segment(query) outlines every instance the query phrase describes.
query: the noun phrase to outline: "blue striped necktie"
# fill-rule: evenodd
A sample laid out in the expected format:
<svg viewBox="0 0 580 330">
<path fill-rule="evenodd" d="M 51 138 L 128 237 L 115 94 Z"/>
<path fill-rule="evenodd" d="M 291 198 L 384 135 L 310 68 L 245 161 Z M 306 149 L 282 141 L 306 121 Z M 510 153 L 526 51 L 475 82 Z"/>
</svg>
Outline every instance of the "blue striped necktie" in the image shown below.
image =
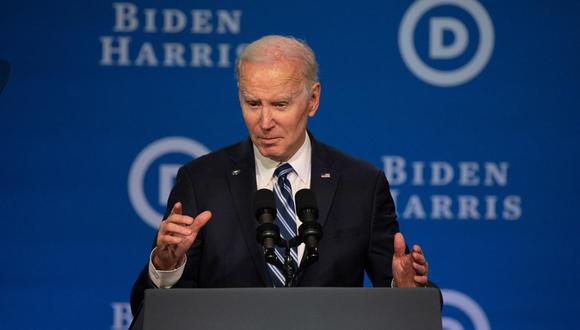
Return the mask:
<svg viewBox="0 0 580 330">
<path fill-rule="evenodd" d="M 291 165 L 287 163 L 279 164 L 274 173 L 276 179 L 273 189 L 275 197 L 277 212 L 275 223 L 279 226 L 282 238 L 288 241 L 297 235 L 296 215 L 291 185 L 287 177 L 290 172 L 294 171 Z M 285 283 L 285 276 L 278 268 L 268 263 L 270 274 L 274 287 L 283 287 Z M 298 263 L 297 248 L 291 248 L 291 256 L 295 268 Z M 285 250 L 283 247 L 276 247 L 276 254 L 280 260 L 284 260 Z"/>
</svg>

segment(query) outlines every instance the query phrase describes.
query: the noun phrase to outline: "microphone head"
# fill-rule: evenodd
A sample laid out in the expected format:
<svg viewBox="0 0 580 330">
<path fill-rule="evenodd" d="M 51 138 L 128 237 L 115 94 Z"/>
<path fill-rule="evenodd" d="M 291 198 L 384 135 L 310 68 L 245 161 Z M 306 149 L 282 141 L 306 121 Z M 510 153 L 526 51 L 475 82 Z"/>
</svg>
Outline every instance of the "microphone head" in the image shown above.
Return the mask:
<svg viewBox="0 0 580 330">
<path fill-rule="evenodd" d="M 266 211 L 267 212 L 275 214 L 276 208 L 275 199 L 274 195 L 272 191 L 268 189 L 261 189 L 256 192 L 254 199 L 254 204 L 255 216 L 257 217 Z"/>
<path fill-rule="evenodd" d="M 312 190 L 308 189 L 302 189 L 297 192 L 295 196 L 296 208 L 297 212 L 300 213 L 306 209 L 311 209 L 317 212 L 317 204 L 315 195 Z"/>
</svg>

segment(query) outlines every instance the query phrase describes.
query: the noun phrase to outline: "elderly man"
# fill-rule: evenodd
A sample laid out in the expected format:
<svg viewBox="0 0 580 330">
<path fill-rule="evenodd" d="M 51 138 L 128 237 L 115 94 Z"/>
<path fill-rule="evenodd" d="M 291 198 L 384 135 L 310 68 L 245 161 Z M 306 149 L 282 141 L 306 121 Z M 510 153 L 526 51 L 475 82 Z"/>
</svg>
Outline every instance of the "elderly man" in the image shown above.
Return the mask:
<svg viewBox="0 0 580 330">
<path fill-rule="evenodd" d="M 353 287 L 363 285 L 365 269 L 374 286 L 414 287 L 427 285 L 428 266 L 420 247 L 416 245 L 407 255 L 403 237 L 399 232 L 394 205 L 384 173 L 366 162 L 355 159 L 317 141 L 306 129 L 308 118 L 315 115 L 319 106 L 321 87 L 317 75 L 317 63 L 313 52 L 305 43 L 289 37 L 266 36 L 250 44 L 239 56 L 236 69 L 242 115 L 249 133 L 249 139 L 193 160 L 180 169 L 168 202 L 166 217 L 160 226 L 150 260 L 133 287 L 131 303 L 134 314 L 142 302 L 144 290 L 148 288 L 237 287 L 267 287 L 284 285 L 284 278 L 278 270 L 265 262 L 262 247 L 256 240 L 257 223 L 252 210 L 253 196 L 257 189 L 267 188 L 276 191 L 277 203 L 287 205 L 276 220 L 288 235 L 294 235 L 299 222 L 295 215 L 292 197 L 281 203 L 283 188 L 294 193 L 303 188 L 310 188 L 318 199 L 319 219 L 325 233 L 319 245 L 319 260 L 305 269 L 295 280 L 297 286 Z M 303 244 L 291 255 L 298 265 L 301 261 L 304 249 Z"/>
</svg>

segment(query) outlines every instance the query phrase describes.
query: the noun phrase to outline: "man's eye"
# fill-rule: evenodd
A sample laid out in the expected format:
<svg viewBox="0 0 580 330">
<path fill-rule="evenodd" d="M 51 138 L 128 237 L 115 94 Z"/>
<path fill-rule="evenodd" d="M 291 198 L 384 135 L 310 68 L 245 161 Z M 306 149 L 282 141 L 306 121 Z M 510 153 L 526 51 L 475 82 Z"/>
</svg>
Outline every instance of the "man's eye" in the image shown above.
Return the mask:
<svg viewBox="0 0 580 330">
<path fill-rule="evenodd" d="M 287 102 L 280 102 L 278 103 L 274 103 L 273 105 L 274 107 L 282 109 L 282 108 L 286 108 L 288 104 Z"/>
<path fill-rule="evenodd" d="M 260 106 L 260 102 L 256 101 L 247 101 L 247 103 L 250 107 L 255 108 Z"/>
</svg>

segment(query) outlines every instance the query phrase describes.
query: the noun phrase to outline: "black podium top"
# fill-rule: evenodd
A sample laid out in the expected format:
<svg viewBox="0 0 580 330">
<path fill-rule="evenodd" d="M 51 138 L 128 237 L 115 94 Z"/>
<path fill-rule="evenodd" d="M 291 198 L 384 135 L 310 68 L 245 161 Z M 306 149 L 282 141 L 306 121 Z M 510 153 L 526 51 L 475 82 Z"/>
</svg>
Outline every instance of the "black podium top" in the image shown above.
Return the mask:
<svg viewBox="0 0 580 330">
<path fill-rule="evenodd" d="M 144 330 L 205 329 L 280 329 L 314 329 L 318 330 L 331 329 L 335 330 L 346 329 L 403 329 L 407 330 L 418 329 L 442 329 L 439 290 L 429 288 L 405 289 L 380 288 L 243 288 L 239 289 L 159 289 L 147 290 L 145 294 L 145 304 L 133 329 L 140 329 L 139 324 Z"/>
</svg>

